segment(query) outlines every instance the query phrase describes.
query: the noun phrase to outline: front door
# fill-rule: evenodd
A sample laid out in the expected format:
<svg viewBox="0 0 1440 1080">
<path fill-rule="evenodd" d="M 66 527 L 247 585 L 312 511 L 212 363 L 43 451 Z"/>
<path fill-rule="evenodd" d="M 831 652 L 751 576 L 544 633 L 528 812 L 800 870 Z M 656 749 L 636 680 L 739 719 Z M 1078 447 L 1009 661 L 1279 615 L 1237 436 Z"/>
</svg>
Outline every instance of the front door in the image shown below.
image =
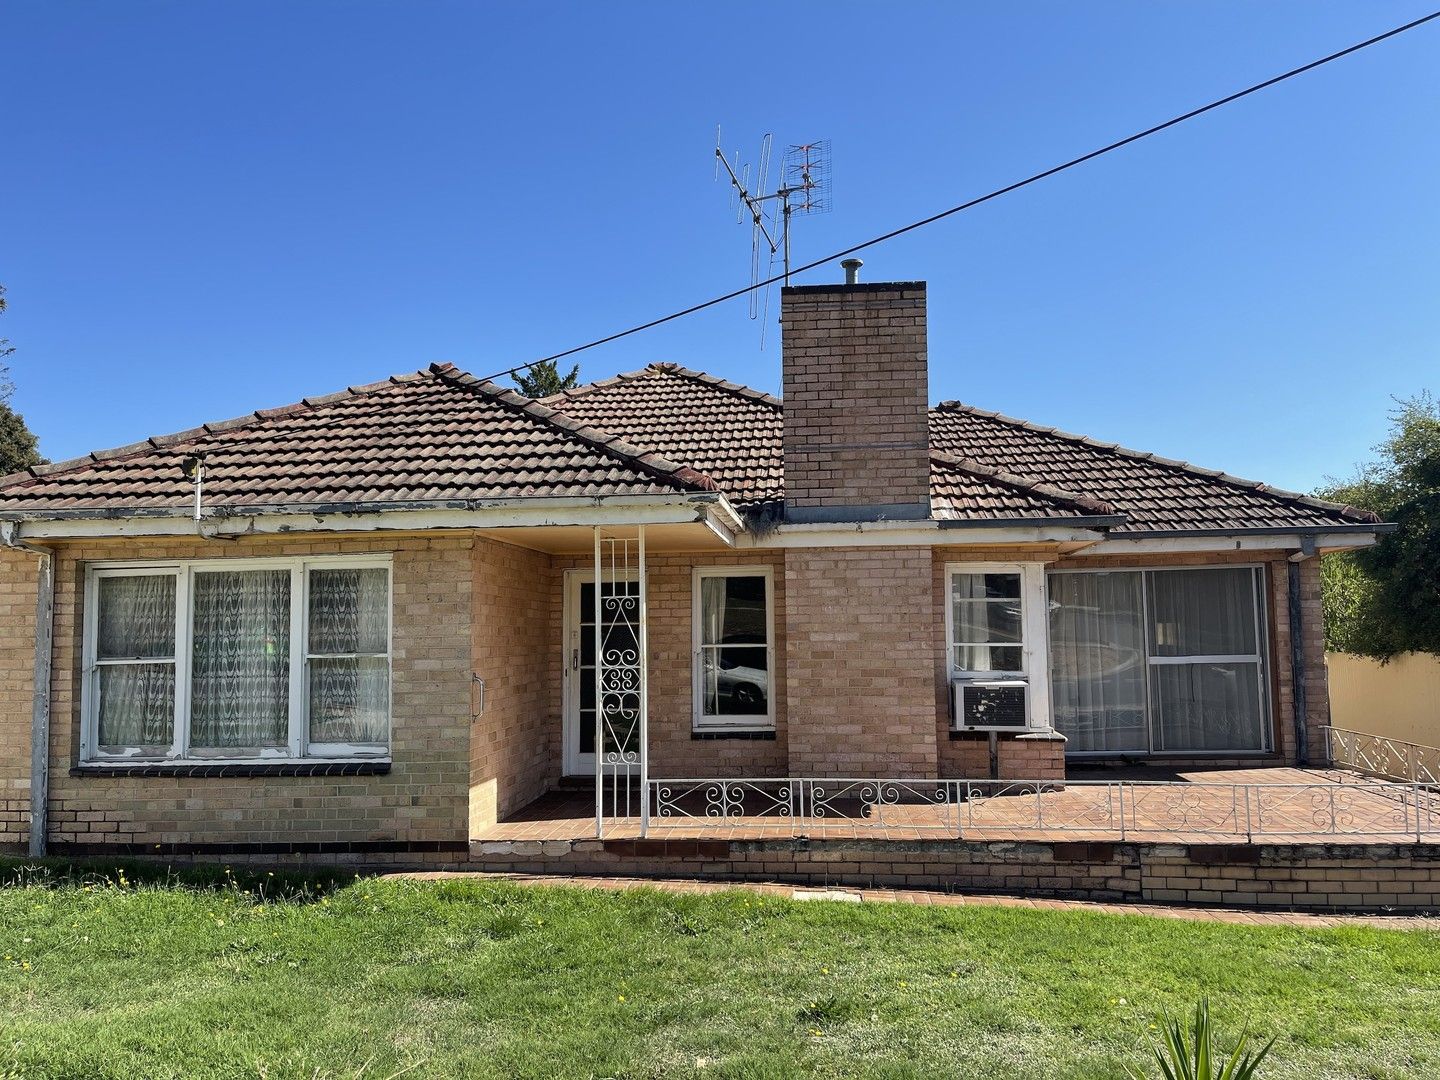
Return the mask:
<svg viewBox="0 0 1440 1080">
<path fill-rule="evenodd" d="M 596 766 L 596 612 L 594 571 L 574 570 L 567 572 L 565 582 L 565 669 L 563 734 L 565 775 L 595 776 Z M 621 580 L 603 582 L 599 611 L 605 654 L 617 664 L 639 665 L 639 584 L 632 572 Z M 606 750 L 638 751 L 639 745 L 639 690 L 606 693 Z M 624 684 L 623 678 L 611 684 Z M 622 764 L 617 771 L 628 771 Z"/>
</svg>

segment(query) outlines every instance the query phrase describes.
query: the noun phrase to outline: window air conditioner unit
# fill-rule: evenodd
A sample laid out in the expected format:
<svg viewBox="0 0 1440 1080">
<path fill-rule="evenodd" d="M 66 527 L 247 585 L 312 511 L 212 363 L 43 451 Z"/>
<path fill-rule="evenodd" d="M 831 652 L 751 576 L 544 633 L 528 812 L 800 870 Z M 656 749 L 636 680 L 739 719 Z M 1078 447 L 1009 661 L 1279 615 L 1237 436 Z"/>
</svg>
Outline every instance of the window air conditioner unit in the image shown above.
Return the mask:
<svg viewBox="0 0 1440 1080">
<path fill-rule="evenodd" d="M 1024 680 L 990 680 L 952 679 L 951 684 L 951 710 L 952 724 L 956 730 L 1000 731 L 1011 730 L 1022 730 L 1028 727 L 1028 683 Z"/>
</svg>

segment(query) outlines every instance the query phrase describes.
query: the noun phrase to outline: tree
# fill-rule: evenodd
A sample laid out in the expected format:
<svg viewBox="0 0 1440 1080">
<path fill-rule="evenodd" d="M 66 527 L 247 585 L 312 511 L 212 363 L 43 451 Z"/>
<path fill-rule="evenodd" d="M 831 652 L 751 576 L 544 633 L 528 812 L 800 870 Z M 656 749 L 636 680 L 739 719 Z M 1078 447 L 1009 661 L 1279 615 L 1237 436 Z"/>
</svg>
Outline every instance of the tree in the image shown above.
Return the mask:
<svg viewBox="0 0 1440 1080">
<path fill-rule="evenodd" d="M 579 381 L 579 369 L 578 364 L 573 367 L 568 375 L 560 376 L 558 372 L 557 361 L 543 361 L 533 365 L 526 370 L 516 373 L 514 378 L 520 393 L 531 398 L 543 398 L 576 387 Z"/>
<path fill-rule="evenodd" d="M 9 369 L 5 361 L 15 350 L 7 339 L 0 338 L 0 477 L 45 462 L 38 452 L 38 439 L 26 426 L 22 417 L 10 408 L 9 401 L 14 388 L 9 376 Z M 0 315 L 6 310 L 7 304 L 4 295 L 4 287 L 0 285 Z"/>
<path fill-rule="evenodd" d="M 1389 438 L 1374 448 L 1380 459 L 1360 465 L 1351 481 L 1331 481 L 1316 493 L 1328 499 L 1371 510 L 1397 525 L 1372 548 L 1350 553 L 1331 553 L 1322 558 L 1321 579 L 1328 648 L 1387 660 L 1407 651 L 1440 653 L 1440 403 L 1428 392 L 1396 402 Z"/>
</svg>

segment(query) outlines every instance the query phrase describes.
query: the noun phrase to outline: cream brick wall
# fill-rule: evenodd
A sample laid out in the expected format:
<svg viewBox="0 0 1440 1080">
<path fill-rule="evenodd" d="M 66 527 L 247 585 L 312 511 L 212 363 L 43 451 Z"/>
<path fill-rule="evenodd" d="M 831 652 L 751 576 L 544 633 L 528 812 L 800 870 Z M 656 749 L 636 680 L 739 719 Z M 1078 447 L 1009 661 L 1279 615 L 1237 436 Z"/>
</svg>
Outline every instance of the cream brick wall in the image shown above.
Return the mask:
<svg viewBox="0 0 1440 1080">
<path fill-rule="evenodd" d="M 109 541 L 66 546 L 57 560 L 54 684 L 50 764 L 52 844 L 188 845 L 306 843 L 463 844 L 467 839 L 471 585 L 471 538 L 437 533 L 432 539 L 380 534 L 353 538 L 249 538 L 227 543 L 183 540 Z M 379 777 L 139 778 L 70 775 L 77 761 L 81 711 L 78 695 L 84 564 L 91 560 L 282 556 L 393 552 L 393 653 L 392 772 Z"/>
<path fill-rule="evenodd" d="M 929 507 L 928 395 L 925 290 L 923 282 L 900 286 L 868 285 L 819 289 L 806 287 L 782 289 L 783 390 L 785 405 L 783 444 L 787 511 L 841 506 Z"/>
<path fill-rule="evenodd" d="M 17 849 L 28 841 L 33 657 L 38 556 L 0 547 L 0 852 Z"/>
<path fill-rule="evenodd" d="M 476 540 L 473 555 L 473 669 L 485 682 L 483 714 L 474 721 L 471 734 L 470 827 L 472 834 L 537 798 L 560 778 L 560 648 L 559 641 L 560 577 L 549 555 L 482 538 Z"/>
<path fill-rule="evenodd" d="M 723 552 L 647 553 L 648 592 L 650 774 L 656 777 L 787 776 L 786 752 L 788 725 L 786 670 L 786 584 L 780 552 Z M 694 713 L 693 570 L 698 567 L 741 566 L 770 566 L 774 583 L 775 623 L 774 670 L 770 673 L 776 713 L 776 739 L 694 739 L 693 722 Z M 594 562 L 581 556 L 556 559 L 557 596 L 567 569 L 590 570 Z M 553 634 L 558 648 L 564 639 L 557 606 Z M 556 679 L 557 710 L 560 686 Z"/>
<path fill-rule="evenodd" d="M 586 558 L 556 558 L 468 534 L 428 536 L 269 537 L 222 543 L 193 540 L 113 541 L 66 545 L 57 559 L 51 782 L 51 839 L 76 844 L 461 843 L 477 828 L 521 807 L 560 777 L 564 569 L 590 565 Z M 395 579 L 394 768 L 388 776 L 337 778 L 138 778 L 71 776 L 78 748 L 80 626 L 84 563 L 88 560 L 351 553 L 393 552 Z M 651 773 L 657 776 L 905 775 L 987 776 L 987 741 L 948 739 L 943 569 L 946 562 L 1034 557 L 1036 552 L 967 549 L 835 548 L 764 552 L 652 553 L 650 557 Z M 765 742 L 693 739 L 692 571 L 694 566 L 768 564 L 774 573 L 776 618 L 776 738 Z M 26 840 L 35 557 L 3 550 L 0 569 L 0 845 L 18 846 Z M 1271 669 L 1279 760 L 1294 760 L 1285 560 L 1267 559 Z M 1322 761 L 1326 703 L 1317 567 L 1313 560 L 1302 565 L 1312 761 Z M 1058 560 L 1056 567 L 1204 565 L 1258 561 L 1251 552 L 1196 556 Z M 1043 768 L 1054 747 L 1001 747 L 1001 774 L 1015 776 Z M 471 669 L 487 679 L 486 715 L 471 723 Z"/>
<path fill-rule="evenodd" d="M 850 548 L 789 549 L 785 552 L 789 766 L 793 776 L 856 776 L 933 777 L 937 775 L 934 663 L 937 645 L 930 551 L 926 548 Z"/>
</svg>

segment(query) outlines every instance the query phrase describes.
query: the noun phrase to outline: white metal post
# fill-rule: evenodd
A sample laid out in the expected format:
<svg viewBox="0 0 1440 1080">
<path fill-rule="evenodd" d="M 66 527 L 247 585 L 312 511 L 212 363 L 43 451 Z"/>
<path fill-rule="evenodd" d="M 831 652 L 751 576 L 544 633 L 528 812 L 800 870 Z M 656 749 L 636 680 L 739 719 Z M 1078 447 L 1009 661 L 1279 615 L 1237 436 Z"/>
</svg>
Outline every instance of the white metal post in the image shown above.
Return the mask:
<svg viewBox="0 0 1440 1080">
<path fill-rule="evenodd" d="M 645 525 L 638 525 L 638 537 L 637 554 L 638 559 L 639 649 L 639 764 L 640 786 L 641 837 L 648 835 L 650 800 L 648 766 L 648 570 L 646 555 Z"/>
<path fill-rule="evenodd" d="M 592 587 L 594 630 L 594 671 L 595 741 L 594 745 L 596 800 L 596 838 L 603 838 L 603 762 L 604 732 L 602 630 L 603 623 L 602 600 L 602 550 L 601 527 L 597 525 L 593 530 L 594 549 L 593 553 L 594 575 Z"/>
</svg>

